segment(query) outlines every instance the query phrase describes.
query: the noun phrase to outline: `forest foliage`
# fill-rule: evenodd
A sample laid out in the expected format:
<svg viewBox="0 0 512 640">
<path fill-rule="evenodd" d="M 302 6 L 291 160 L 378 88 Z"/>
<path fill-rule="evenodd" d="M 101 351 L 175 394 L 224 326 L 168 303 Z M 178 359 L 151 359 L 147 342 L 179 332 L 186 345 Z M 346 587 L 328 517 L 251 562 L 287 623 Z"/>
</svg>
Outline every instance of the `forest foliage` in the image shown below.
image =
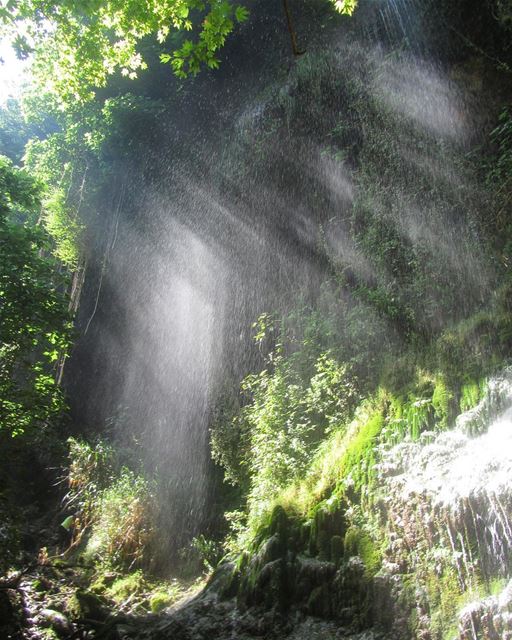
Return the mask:
<svg viewBox="0 0 512 640">
<path fill-rule="evenodd" d="M 0 329 L 0 422 L 3 429 L 14 435 L 47 426 L 59 413 L 63 406 L 63 396 L 56 384 L 56 368 L 66 352 L 71 338 L 71 327 L 66 294 L 67 280 L 65 273 L 60 273 L 57 262 L 49 255 L 51 248 L 50 238 L 37 223 L 40 212 L 41 187 L 25 170 L 18 169 L 5 157 L 0 157 L 0 299 L 2 318 Z"/>
<path fill-rule="evenodd" d="M 131 79 L 148 66 L 139 46 L 149 36 L 164 46 L 159 58 L 162 62 L 170 64 L 174 73 L 181 78 L 197 74 L 203 66 L 212 69 L 218 68 L 220 61 L 219 52 L 236 26 L 248 20 L 249 12 L 244 5 L 225 0 L 151 0 L 145 3 L 139 0 L 102 2 L 98 0 L 81 3 L 69 1 L 55 3 L 38 0 L 12 0 L 4 5 L 0 13 L 0 33 L 9 37 L 21 58 L 35 53 L 34 73 L 38 76 L 40 86 L 57 97 L 60 107 L 94 98 L 96 89 L 106 85 L 110 76 L 117 71 Z M 339 13 L 352 14 L 358 0 L 328 0 Z M 193 33 L 192 38 L 184 38 L 179 35 Z"/>
</svg>

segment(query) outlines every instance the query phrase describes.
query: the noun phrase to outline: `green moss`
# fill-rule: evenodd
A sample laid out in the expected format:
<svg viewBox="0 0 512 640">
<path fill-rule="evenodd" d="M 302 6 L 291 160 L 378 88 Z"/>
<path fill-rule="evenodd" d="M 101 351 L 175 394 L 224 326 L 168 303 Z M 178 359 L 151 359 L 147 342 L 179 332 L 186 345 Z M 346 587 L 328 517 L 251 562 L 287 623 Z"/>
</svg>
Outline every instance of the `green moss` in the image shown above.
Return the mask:
<svg viewBox="0 0 512 640">
<path fill-rule="evenodd" d="M 35 579 L 32 583 L 32 587 L 35 591 L 39 592 L 43 592 L 47 590 L 47 588 L 43 582 L 39 579 Z"/>
<path fill-rule="evenodd" d="M 278 504 L 274 508 L 271 513 L 269 525 L 269 531 L 270 535 L 278 534 L 280 538 L 284 539 L 287 537 L 289 526 L 289 519 L 287 513 L 282 505 Z"/>
<path fill-rule="evenodd" d="M 509 311 L 502 311 L 488 310 L 476 313 L 453 327 L 443 332 L 437 341 L 435 347 L 438 366 L 453 384 L 461 385 L 467 380 L 479 380 L 482 376 L 490 373 L 503 364 L 512 349 L 512 316 Z"/>
<path fill-rule="evenodd" d="M 156 613 L 169 606 L 185 595 L 194 593 L 204 584 L 204 580 L 192 582 L 184 579 L 175 579 L 168 581 L 156 581 L 140 569 L 125 576 L 113 573 L 101 574 L 92 583 L 89 591 L 77 591 L 70 602 L 70 607 L 78 616 L 95 618 L 95 615 L 84 615 L 90 612 L 103 608 L 107 611 L 111 606 L 111 601 L 124 606 L 129 602 L 130 606 L 142 611 L 150 611 Z"/>
<path fill-rule="evenodd" d="M 488 594 L 494 596 L 499 595 L 505 588 L 508 582 L 508 580 L 504 578 L 495 578 L 490 580 L 486 586 Z"/>
<path fill-rule="evenodd" d="M 350 477 L 356 491 L 360 492 L 363 486 L 371 483 L 375 476 L 374 467 L 376 462 L 375 455 L 375 448 L 379 436 L 385 424 L 383 415 L 380 411 L 373 414 L 365 424 L 361 426 L 358 432 L 348 446 L 342 461 L 343 476 L 346 478 Z"/>
<path fill-rule="evenodd" d="M 432 403 L 438 423 L 441 428 L 447 428 L 453 416 L 452 403 L 454 396 L 450 389 L 448 387 L 445 380 L 441 375 L 436 380 L 435 387 L 432 396 Z"/>
<path fill-rule="evenodd" d="M 365 565 L 365 572 L 368 577 L 373 577 L 379 570 L 382 564 L 382 555 L 378 546 L 368 533 L 356 526 L 352 526 L 346 531 L 344 543 L 345 558 L 347 561 L 350 557 L 359 556 Z"/>
<path fill-rule="evenodd" d="M 413 638 L 417 637 L 418 619 L 418 612 L 416 604 L 416 591 L 414 578 L 415 578 L 414 574 L 403 575 L 402 579 L 401 588 L 398 595 L 398 605 L 401 611 L 409 611 L 408 623 L 407 625 L 411 635 Z"/>
<path fill-rule="evenodd" d="M 296 515 L 291 509 L 289 511 L 282 503 L 275 503 L 256 516 L 253 514 L 243 537 L 241 537 L 238 543 L 241 550 L 249 551 L 251 553 L 256 553 L 261 546 L 270 536 L 277 535 L 283 544 L 292 537 L 300 537 L 300 527 Z"/>
<path fill-rule="evenodd" d="M 160 612 L 172 604 L 172 598 L 169 593 L 164 591 L 165 592 L 157 592 L 152 594 L 149 600 L 149 604 L 151 612 L 156 614 Z"/>
<path fill-rule="evenodd" d="M 67 606 L 67 610 L 74 618 L 88 618 L 100 620 L 104 619 L 105 615 L 108 610 L 108 604 L 105 599 L 85 589 L 77 589 L 68 602 Z"/>
<path fill-rule="evenodd" d="M 147 584 L 144 578 L 143 572 L 139 570 L 133 573 L 115 580 L 110 587 L 106 588 L 106 594 L 116 602 L 121 602 L 127 599 L 131 595 L 143 592 L 147 589 Z"/>
<path fill-rule="evenodd" d="M 456 571 L 453 567 L 445 567 L 440 577 L 432 571 L 429 571 L 426 577 L 425 584 L 427 590 L 430 609 L 431 630 L 433 638 L 448 638 L 455 622 L 460 605 L 461 591 Z"/>
<path fill-rule="evenodd" d="M 485 385 L 484 381 L 476 382 L 475 380 L 462 385 L 460 392 L 460 399 L 459 403 L 461 412 L 467 411 L 477 405 L 483 396 L 485 389 Z"/>
<path fill-rule="evenodd" d="M 344 544 L 344 548 L 345 558 L 348 559 L 351 557 L 358 555 L 358 540 L 360 532 L 358 528 L 354 527 L 350 527 L 347 531 L 345 535 Z"/>
<path fill-rule="evenodd" d="M 93 581 L 90 586 L 90 590 L 94 593 L 100 594 L 105 592 L 113 583 L 119 576 L 114 573 L 109 573 L 101 572 Z"/>
<path fill-rule="evenodd" d="M 336 491 L 329 497 L 313 507 L 308 515 L 309 519 L 307 522 L 308 537 L 305 541 L 310 555 L 317 556 L 321 559 L 326 560 L 332 559 L 332 537 L 338 537 L 342 541 L 346 528 L 346 524 L 344 516 L 344 502 Z"/>
<path fill-rule="evenodd" d="M 236 557 L 235 564 L 235 572 L 243 573 L 247 567 L 249 563 L 249 559 L 250 557 L 248 552 L 243 551 Z"/>
</svg>

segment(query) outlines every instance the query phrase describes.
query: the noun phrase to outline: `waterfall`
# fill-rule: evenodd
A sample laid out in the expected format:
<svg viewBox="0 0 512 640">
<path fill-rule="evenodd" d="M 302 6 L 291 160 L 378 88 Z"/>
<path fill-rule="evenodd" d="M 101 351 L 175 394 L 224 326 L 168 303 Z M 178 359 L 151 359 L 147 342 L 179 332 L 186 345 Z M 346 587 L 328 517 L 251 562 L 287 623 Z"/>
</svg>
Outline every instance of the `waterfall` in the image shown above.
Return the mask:
<svg viewBox="0 0 512 640">
<path fill-rule="evenodd" d="M 406 441 L 385 451 L 380 469 L 382 476 L 382 490 L 389 507 L 391 529 L 400 527 L 408 548 L 416 550 L 418 556 L 442 559 L 438 571 L 442 575 L 442 566 L 455 567 L 461 590 L 476 599 L 460 611 L 460 639 L 499 638 L 510 623 L 510 593 L 512 582 L 508 583 L 501 594 L 478 600 L 478 592 L 481 581 L 510 580 L 512 569 L 512 430 L 512 369 L 507 369 L 489 381 L 484 396 L 477 406 L 459 416 L 453 430 L 439 433 L 431 440 L 432 434 L 417 442 Z M 482 635 L 485 626 L 488 630 Z"/>
<path fill-rule="evenodd" d="M 251 337 L 251 325 L 261 312 L 287 313 L 298 306 L 314 306 L 320 296 L 321 284 L 339 268 L 359 287 L 397 289 L 402 303 L 421 313 L 423 334 L 437 332 L 447 318 L 429 281 L 450 282 L 461 317 L 484 299 L 494 274 L 470 217 L 474 214 L 460 193 L 474 195 L 474 186 L 452 160 L 476 136 L 479 120 L 477 100 L 451 77 L 432 54 L 436 46 L 418 0 L 385 0 L 361 4 L 361 11 L 346 29 L 330 30 L 326 42 L 311 43 L 311 51 L 293 66 L 279 47 L 286 40 L 275 14 L 255 11 L 261 35 L 251 41 L 248 35 L 227 51 L 227 61 L 216 81 L 201 79 L 191 93 L 172 97 L 172 105 L 153 122 L 151 142 L 117 164 L 123 199 L 114 197 L 110 219 L 92 221 L 96 234 L 88 247 L 88 270 L 77 324 L 88 331 L 78 341 L 68 369 L 68 388 L 75 420 L 94 430 L 107 423 L 126 447 L 138 447 L 147 469 L 158 478 L 168 518 L 161 526 L 180 546 L 208 525 L 213 471 L 209 455 L 209 427 L 224 386 L 235 390 L 245 374 L 262 367 L 262 358 Z M 357 201 L 360 210 L 380 219 L 403 244 L 428 257 L 424 292 L 410 291 L 406 277 L 401 284 L 388 266 L 374 264 L 350 229 L 348 213 Z M 373 162 L 383 166 L 383 184 L 376 187 L 360 178 Z M 105 264 L 105 240 L 115 215 L 116 241 Z M 404 327 L 389 328 L 390 340 L 403 340 Z M 331 140 L 344 149 L 342 159 L 331 157 Z M 368 306 L 368 317 L 380 321 L 380 309 Z M 448 40 L 444 27 L 436 31 L 436 38 Z M 419 185 L 437 185 L 432 194 Z"/>
</svg>

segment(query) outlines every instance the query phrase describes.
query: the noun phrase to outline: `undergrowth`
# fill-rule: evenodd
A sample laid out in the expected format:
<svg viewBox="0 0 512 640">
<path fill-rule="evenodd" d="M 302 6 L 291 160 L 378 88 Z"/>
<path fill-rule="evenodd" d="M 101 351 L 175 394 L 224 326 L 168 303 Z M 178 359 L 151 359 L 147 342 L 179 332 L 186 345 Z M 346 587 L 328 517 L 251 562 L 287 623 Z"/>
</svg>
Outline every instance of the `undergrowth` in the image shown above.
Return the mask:
<svg viewBox="0 0 512 640">
<path fill-rule="evenodd" d="M 141 465 L 136 463 L 136 454 L 129 451 L 125 457 L 122 450 L 110 442 L 100 439 L 93 442 L 69 438 L 68 492 L 64 500 L 64 512 L 66 517 L 61 526 L 62 530 L 67 530 L 67 537 L 61 556 L 64 560 L 63 566 L 69 561 L 81 567 L 80 589 L 62 595 L 65 600 L 65 608 L 74 617 L 90 617 L 96 608 L 112 607 L 125 613 L 140 615 L 160 612 L 183 598 L 196 592 L 204 585 L 205 575 L 195 557 L 209 558 L 205 568 L 209 571 L 218 561 L 210 542 L 202 537 L 191 548 L 195 554 L 194 561 L 199 570 L 187 577 L 179 575 L 178 567 L 174 577 L 158 577 L 158 568 L 161 562 L 160 547 L 155 543 L 158 518 L 158 507 L 154 494 L 153 483 L 145 476 Z M 51 557 L 50 562 L 63 562 Z"/>
<path fill-rule="evenodd" d="M 474 406 L 479 402 L 485 387 L 482 380 L 471 377 L 472 370 L 460 369 L 455 377 L 451 369 L 428 368 L 438 357 L 432 358 L 433 348 L 424 351 L 422 359 L 402 353 L 395 365 L 408 371 L 401 381 L 396 369 L 388 376 L 386 372 L 392 351 L 381 357 L 381 374 L 363 376 L 361 370 L 339 359 L 344 355 L 341 349 L 322 351 L 320 346 L 314 349 L 310 340 L 311 324 L 316 327 L 317 319 L 314 313 L 309 317 L 286 319 L 279 323 L 266 316 L 258 321 L 256 339 L 261 345 L 273 333 L 274 344 L 266 358 L 267 367 L 258 375 L 250 375 L 241 385 L 246 404 L 226 418 L 226 412 L 219 412 L 224 421 L 212 428 L 212 445 L 218 461 L 226 465 L 228 482 L 238 483 L 243 496 L 242 509 L 228 514 L 232 530 L 225 547 L 233 552 L 254 548 L 254 541 L 263 539 L 269 529 L 275 507 L 282 506 L 290 517 L 303 523 L 310 522 L 318 508 L 370 507 L 376 494 L 375 480 L 380 451 L 407 440 L 427 442 L 439 432 L 452 426 L 456 415 Z M 228 460 L 225 442 L 243 443 L 241 447 L 232 449 Z M 465 332 L 465 324 L 451 331 L 455 336 Z M 444 333 L 438 343 L 444 344 Z"/>
<path fill-rule="evenodd" d="M 139 567 L 150 567 L 156 507 L 150 481 L 123 465 L 115 448 L 101 439 L 94 444 L 71 438 L 69 441 L 70 453 L 70 462 L 68 480 L 69 489 L 65 501 L 71 538 L 68 554 L 75 550 L 83 552 L 84 558 L 110 568 L 130 570 Z"/>
</svg>

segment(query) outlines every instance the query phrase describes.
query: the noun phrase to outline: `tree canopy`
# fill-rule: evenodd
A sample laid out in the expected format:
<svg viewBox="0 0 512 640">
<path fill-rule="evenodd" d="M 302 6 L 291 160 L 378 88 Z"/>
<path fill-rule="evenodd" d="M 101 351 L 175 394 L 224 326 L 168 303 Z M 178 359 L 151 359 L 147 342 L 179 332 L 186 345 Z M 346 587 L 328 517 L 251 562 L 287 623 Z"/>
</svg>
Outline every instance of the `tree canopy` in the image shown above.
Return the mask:
<svg viewBox="0 0 512 640">
<path fill-rule="evenodd" d="M 59 96 L 63 104 L 78 100 L 86 101 L 94 96 L 94 88 L 105 86 L 110 75 L 119 70 L 123 75 L 133 78 L 147 66 L 140 49 L 140 42 L 151 35 L 169 51 L 160 54 L 161 61 L 170 64 L 178 78 L 197 74 L 201 67 L 217 68 L 219 64 L 219 51 L 237 25 L 247 20 L 249 13 L 247 8 L 230 0 L 105 0 L 86 0 L 78 3 L 73 0 L 10 0 L 0 8 L 1 34 L 9 38 L 20 56 L 35 52 L 35 72 L 42 79 L 46 89 Z M 348 14 L 354 11 L 358 0 L 328 0 L 338 12 Z M 176 32 L 191 32 L 191 39 L 176 38 Z"/>
</svg>

